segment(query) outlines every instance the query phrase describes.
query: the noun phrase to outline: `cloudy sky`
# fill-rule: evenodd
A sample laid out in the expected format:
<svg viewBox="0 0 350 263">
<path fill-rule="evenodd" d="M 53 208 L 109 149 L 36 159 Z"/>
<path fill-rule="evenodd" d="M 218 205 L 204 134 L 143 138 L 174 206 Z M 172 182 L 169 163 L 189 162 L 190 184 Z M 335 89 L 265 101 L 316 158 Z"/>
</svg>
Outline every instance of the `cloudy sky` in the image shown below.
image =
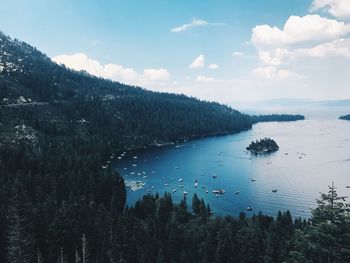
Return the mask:
<svg viewBox="0 0 350 263">
<path fill-rule="evenodd" d="M 173 1 L 155 0 L 101 1 L 79 0 L 75 1 L 65 0 L 50 1 L 40 0 L 3 0 L 0 6 L 1 16 L 0 30 L 9 35 L 30 43 L 47 54 L 55 61 L 77 70 L 85 70 L 94 75 L 140 86 L 153 90 L 180 93 L 225 103 L 281 98 L 338 99 L 350 99 L 350 0 L 216 0 L 179 0 Z"/>
</svg>

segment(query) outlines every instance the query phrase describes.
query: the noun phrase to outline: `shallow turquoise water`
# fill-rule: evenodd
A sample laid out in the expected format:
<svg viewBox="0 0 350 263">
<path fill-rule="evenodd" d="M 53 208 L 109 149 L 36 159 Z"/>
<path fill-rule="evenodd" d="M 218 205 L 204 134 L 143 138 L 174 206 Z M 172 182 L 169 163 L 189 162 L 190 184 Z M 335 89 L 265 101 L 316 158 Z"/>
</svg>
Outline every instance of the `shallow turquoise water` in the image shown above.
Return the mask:
<svg viewBox="0 0 350 263">
<path fill-rule="evenodd" d="M 280 210 L 290 210 L 293 216 L 306 218 L 310 216 L 310 208 L 315 207 L 315 199 L 319 196 L 319 192 L 325 192 L 333 180 L 340 194 L 350 195 L 350 190 L 344 186 L 350 185 L 350 121 L 335 120 L 311 120 L 283 123 L 260 123 L 254 126 L 251 130 L 232 135 L 214 137 L 179 143 L 173 146 L 163 147 L 139 153 L 128 153 L 120 160 L 115 160 L 112 165 L 124 176 L 126 181 L 141 181 L 145 183 L 144 188 L 133 192 L 128 188 L 127 204 L 131 205 L 149 191 L 153 193 L 171 192 L 175 201 L 182 200 L 184 191 L 188 192 L 188 205 L 194 193 L 205 200 L 218 215 L 232 214 L 237 215 L 242 211 L 251 214 L 261 211 L 265 214 L 274 215 Z M 272 154 L 260 156 L 255 156 L 246 152 L 245 148 L 251 141 L 263 137 L 272 137 L 278 144 L 281 150 Z M 211 192 L 216 189 L 224 189 L 226 193 L 218 197 Z M 194 187 L 194 180 L 198 180 L 198 187 Z M 252 211 L 245 210 L 249 206 L 253 207 Z M 274 194 L 273 189 L 279 189 Z M 234 194 L 237 189 L 240 194 Z M 218 178 L 213 178 L 214 173 Z M 256 181 L 250 179 L 255 177 Z M 184 184 L 183 188 L 178 186 Z M 178 181 L 183 178 L 183 182 Z"/>
</svg>

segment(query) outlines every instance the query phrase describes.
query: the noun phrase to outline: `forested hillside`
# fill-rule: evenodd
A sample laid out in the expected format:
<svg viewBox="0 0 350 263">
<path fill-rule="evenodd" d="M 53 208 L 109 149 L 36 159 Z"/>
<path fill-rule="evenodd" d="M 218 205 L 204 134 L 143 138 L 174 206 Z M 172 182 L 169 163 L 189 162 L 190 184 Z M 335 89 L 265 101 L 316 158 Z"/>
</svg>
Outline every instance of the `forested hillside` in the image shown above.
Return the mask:
<svg viewBox="0 0 350 263">
<path fill-rule="evenodd" d="M 245 218 L 243 213 L 237 220 L 231 217 L 217 218 L 210 214 L 210 208 L 195 195 L 191 201 L 173 204 L 170 196 L 146 196 L 133 207 L 125 207 L 126 193 L 123 178 L 109 169 L 100 169 L 113 153 L 167 143 L 184 138 L 239 132 L 248 129 L 257 121 L 296 120 L 302 117 L 285 115 L 251 117 L 218 103 L 206 102 L 180 95 L 153 92 L 119 83 L 97 78 L 82 72 L 75 72 L 53 63 L 48 57 L 27 44 L 9 38 L 0 33 L 0 262 L 264 262 L 348 262 L 349 220 L 342 199 L 337 200 L 333 187 L 330 194 L 322 197 L 324 201 L 314 213 L 312 221 L 293 220 L 288 212 L 280 213 L 275 219 L 260 214 L 252 218 Z"/>
</svg>

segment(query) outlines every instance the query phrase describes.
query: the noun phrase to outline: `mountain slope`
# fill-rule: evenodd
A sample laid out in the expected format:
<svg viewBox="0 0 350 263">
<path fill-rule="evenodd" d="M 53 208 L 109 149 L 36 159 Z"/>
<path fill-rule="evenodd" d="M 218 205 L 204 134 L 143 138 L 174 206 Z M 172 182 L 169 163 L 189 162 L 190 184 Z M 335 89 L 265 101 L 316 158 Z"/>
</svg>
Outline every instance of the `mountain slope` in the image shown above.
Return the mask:
<svg viewBox="0 0 350 263">
<path fill-rule="evenodd" d="M 111 129 L 126 141 L 125 147 L 137 147 L 160 142 L 167 142 L 179 138 L 212 134 L 237 132 L 251 127 L 252 123 L 250 117 L 228 107 L 214 103 L 206 102 L 180 95 L 153 92 L 119 83 L 97 78 L 82 72 L 76 72 L 65 68 L 54 63 L 46 56 L 27 44 L 12 39 L 0 33 L 0 103 L 3 114 L 1 121 L 4 126 L 12 121 L 5 117 L 20 120 L 25 113 L 25 123 L 32 126 L 35 121 L 47 128 L 36 128 L 43 131 L 50 126 L 55 126 L 61 134 L 69 133 L 72 127 L 72 123 L 79 123 L 84 122 L 84 128 L 73 125 L 84 133 L 89 134 L 99 133 L 98 129 Z M 134 144 L 133 140 L 139 141 Z"/>
</svg>

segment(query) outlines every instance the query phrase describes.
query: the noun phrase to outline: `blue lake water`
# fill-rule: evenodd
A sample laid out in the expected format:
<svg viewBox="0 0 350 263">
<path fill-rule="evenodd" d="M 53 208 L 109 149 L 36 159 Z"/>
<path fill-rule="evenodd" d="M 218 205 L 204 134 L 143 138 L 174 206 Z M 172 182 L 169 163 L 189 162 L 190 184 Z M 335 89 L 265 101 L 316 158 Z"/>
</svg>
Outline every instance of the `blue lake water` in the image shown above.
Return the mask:
<svg viewBox="0 0 350 263">
<path fill-rule="evenodd" d="M 135 191 L 127 190 L 127 204 L 132 205 L 138 199 L 149 192 L 162 194 L 166 192 L 171 193 L 174 201 L 179 202 L 183 197 L 183 191 L 188 192 L 187 200 L 190 205 L 194 193 L 205 200 L 218 215 L 230 214 L 236 216 L 242 211 L 251 214 L 261 212 L 275 216 L 279 209 L 283 211 L 289 209 L 294 217 L 308 218 L 311 213 L 310 209 L 316 206 L 315 199 L 319 196 L 319 192 L 326 192 L 330 183 L 334 181 L 339 194 L 350 195 L 350 189 L 345 187 L 350 184 L 350 122 L 333 119 L 315 119 L 302 121 L 278 123 L 261 123 L 254 125 L 252 129 L 236 134 L 188 141 L 169 146 L 137 153 L 126 153 L 121 160 L 115 160 L 112 165 L 117 170 L 124 176 L 126 182 L 141 181 L 145 184 L 143 188 Z M 245 148 L 251 141 L 265 137 L 272 137 L 278 144 L 281 150 L 268 155 L 256 156 L 246 152 Z M 216 189 L 224 189 L 226 193 L 218 197 L 211 192 Z M 252 211 L 245 210 L 248 206 L 253 207 Z M 199 186 L 193 187 L 196 179 Z M 240 194 L 234 194 L 237 189 Z M 278 192 L 271 192 L 276 188 Z M 185 185 L 181 189 L 180 184 Z"/>
</svg>

